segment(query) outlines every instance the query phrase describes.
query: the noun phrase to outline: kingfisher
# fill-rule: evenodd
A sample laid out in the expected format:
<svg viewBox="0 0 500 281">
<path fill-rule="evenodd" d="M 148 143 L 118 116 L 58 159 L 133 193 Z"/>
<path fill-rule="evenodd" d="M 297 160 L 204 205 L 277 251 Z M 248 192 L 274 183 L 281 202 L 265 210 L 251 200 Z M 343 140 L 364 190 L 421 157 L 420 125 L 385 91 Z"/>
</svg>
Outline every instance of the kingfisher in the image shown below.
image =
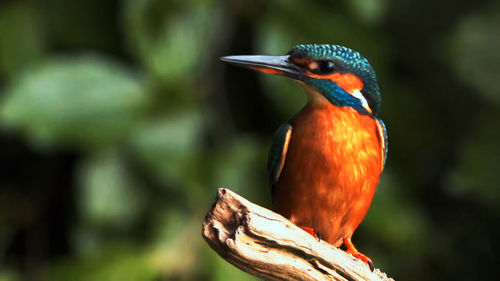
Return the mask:
<svg viewBox="0 0 500 281">
<path fill-rule="evenodd" d="M 369 62 L 358 52 L 343 46 L 327 44 L 305 44 L 294 46 L 285 56 L 249 55 L 227 56 L 220 59 L 225 62 L 270 74 L 285 76 L 295 80 L 302 86 L 307 94 L 308 102 L 299 112 L 278 128 L 273 138 L 268 158 L 268 174 L 273 204 L 276 211 L 312 235 L 338 247 L 344 244 L 347 252 L 365 262 L 373 272 L 374 265 L 371 259 L 358 251 L 352 242 L 352 235 L 364 218 L 370 206 L 386 162 L 387 148 L 387 133 L 384 123 L 378 116 L 381 103 L 381 96 L 375 72 Z"/>
</svg>

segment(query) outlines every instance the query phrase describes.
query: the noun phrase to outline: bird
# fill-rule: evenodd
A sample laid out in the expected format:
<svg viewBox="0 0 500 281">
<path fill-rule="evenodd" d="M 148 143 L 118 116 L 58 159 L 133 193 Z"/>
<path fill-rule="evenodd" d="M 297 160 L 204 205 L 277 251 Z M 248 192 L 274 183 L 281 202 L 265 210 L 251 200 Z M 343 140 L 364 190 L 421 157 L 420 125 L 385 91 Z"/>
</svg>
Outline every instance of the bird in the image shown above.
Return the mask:
<svg viewBox="0 0 500 281">
<path fill-rule="evenodd" d="M 381 104 L 381 95 L 375 71 L 367 59 L 358 52 L 344 46 L 329 44 L 303 44 L 294 46 L 286 55 L 277 56 L 261 55 L 241 55 L 227 56 L 220 58 L 224 62 L 270 74 L 285 76 L 297 81 L 307 93 L 307 103 L 300 111 L 279 127 L 274 135 L 269 152 L 267 169 L 273 204 L 276 211 L 310 234 L 337 247 L 344 244 L 347 252 L 368 264 L 370 271 L 374 271 L 374 265 L 371 259 L 357 250 L 352 241 L 352 235 L 364 218 L 370 206 L 387 159 L 388 145 L 387 132 L 384 122 L 378 117 Z"/>
</svg>

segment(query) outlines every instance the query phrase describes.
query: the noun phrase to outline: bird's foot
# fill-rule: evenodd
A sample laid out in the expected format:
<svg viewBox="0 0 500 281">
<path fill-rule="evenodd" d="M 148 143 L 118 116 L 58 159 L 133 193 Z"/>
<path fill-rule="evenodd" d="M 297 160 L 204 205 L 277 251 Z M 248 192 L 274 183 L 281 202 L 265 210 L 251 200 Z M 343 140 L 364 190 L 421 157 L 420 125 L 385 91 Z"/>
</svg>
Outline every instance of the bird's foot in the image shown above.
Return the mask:
<svg viewBox="0 0 500 281">
<path fill-rule="evenodd" d="M 353 256 L 360 259 L 368 265 L 371 271 L 374 271 L 375 268 L 373 263 L 371 259 L 365 255 L 359 252 L 355 247 L 352 242 L 350 237 L 348 238 L 344 238 L 344 244 L 345 244 L 347 248 L 346 252 L 347 252 Z"/>
<path fill-rule="evenodd" d="M 371 271 L 374 271 L 375 268 L 373 263 L 371 259 L 365 255 L 359 252 L 354 252 L 346 251 L 356 258 L 360 259 L 361 260 L 366 263 L 369 267 Z"/>
<path fill-rule="evenodd" d="M 318 239 L 319 242 L 321 239 L 320 234 L 312 228 L 308 227 L 299 227 L 314 237 Z"/>
</svg>

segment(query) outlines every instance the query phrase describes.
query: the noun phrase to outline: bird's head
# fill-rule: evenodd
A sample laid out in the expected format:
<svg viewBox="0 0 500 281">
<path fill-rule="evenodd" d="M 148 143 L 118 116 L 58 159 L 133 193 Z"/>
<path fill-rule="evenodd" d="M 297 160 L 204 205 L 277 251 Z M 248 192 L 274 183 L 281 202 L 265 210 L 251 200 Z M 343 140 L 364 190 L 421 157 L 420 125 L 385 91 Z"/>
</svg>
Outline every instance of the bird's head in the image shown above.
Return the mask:
<svg viewBox="0 0 500 281">
<path fill-rule="evenodd" d="M 296 45 L 285 56 L 263 56 L 259 55 L 245 56 L 228 56 L 221 58 L 223 61 L 257 70 L 266 73 L 287 76 L 302 82 L 311 95 L 319 94 L 324 97 L 330 102 L 338 106 L 348 106 L 352 107 L 362 114 L 377 115 L 381 101 L 380 93 L 375 73 L 369 62 L 356 51 L 342 46 L 323 44 Z"/>
</svg>

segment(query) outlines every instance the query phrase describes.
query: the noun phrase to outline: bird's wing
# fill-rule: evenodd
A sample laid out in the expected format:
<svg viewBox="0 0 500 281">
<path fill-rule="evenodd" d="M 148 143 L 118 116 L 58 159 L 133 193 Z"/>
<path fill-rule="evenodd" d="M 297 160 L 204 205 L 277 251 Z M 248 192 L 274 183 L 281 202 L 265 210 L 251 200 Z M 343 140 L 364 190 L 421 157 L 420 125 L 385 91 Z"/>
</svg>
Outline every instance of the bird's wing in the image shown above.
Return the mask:
<svg viewBox="0 0 500 281">
<path fill-rule="evenodd" d="M 292 130 L 292 126 L 288 123 L 284 123 L 275 133 L 273 138 L 268 157 L 268 163 L 267 167 L 269 182 L 272 192 L 274 192 L 275 186 L 278 180 L 284 165 L 287 151 L 291 136 Z"/>
<path fill-rule="evenodd" d="M 383 171 L 387 157 L 388 149 L 388 137 L 385 125 L 383 121 L 377 117 L 376 122 L 377 120 L 378 136 L 381 144 L 381 148 L 383 156 L 382 159 L 382 164 L 381 168 Z"/>
</svg>

